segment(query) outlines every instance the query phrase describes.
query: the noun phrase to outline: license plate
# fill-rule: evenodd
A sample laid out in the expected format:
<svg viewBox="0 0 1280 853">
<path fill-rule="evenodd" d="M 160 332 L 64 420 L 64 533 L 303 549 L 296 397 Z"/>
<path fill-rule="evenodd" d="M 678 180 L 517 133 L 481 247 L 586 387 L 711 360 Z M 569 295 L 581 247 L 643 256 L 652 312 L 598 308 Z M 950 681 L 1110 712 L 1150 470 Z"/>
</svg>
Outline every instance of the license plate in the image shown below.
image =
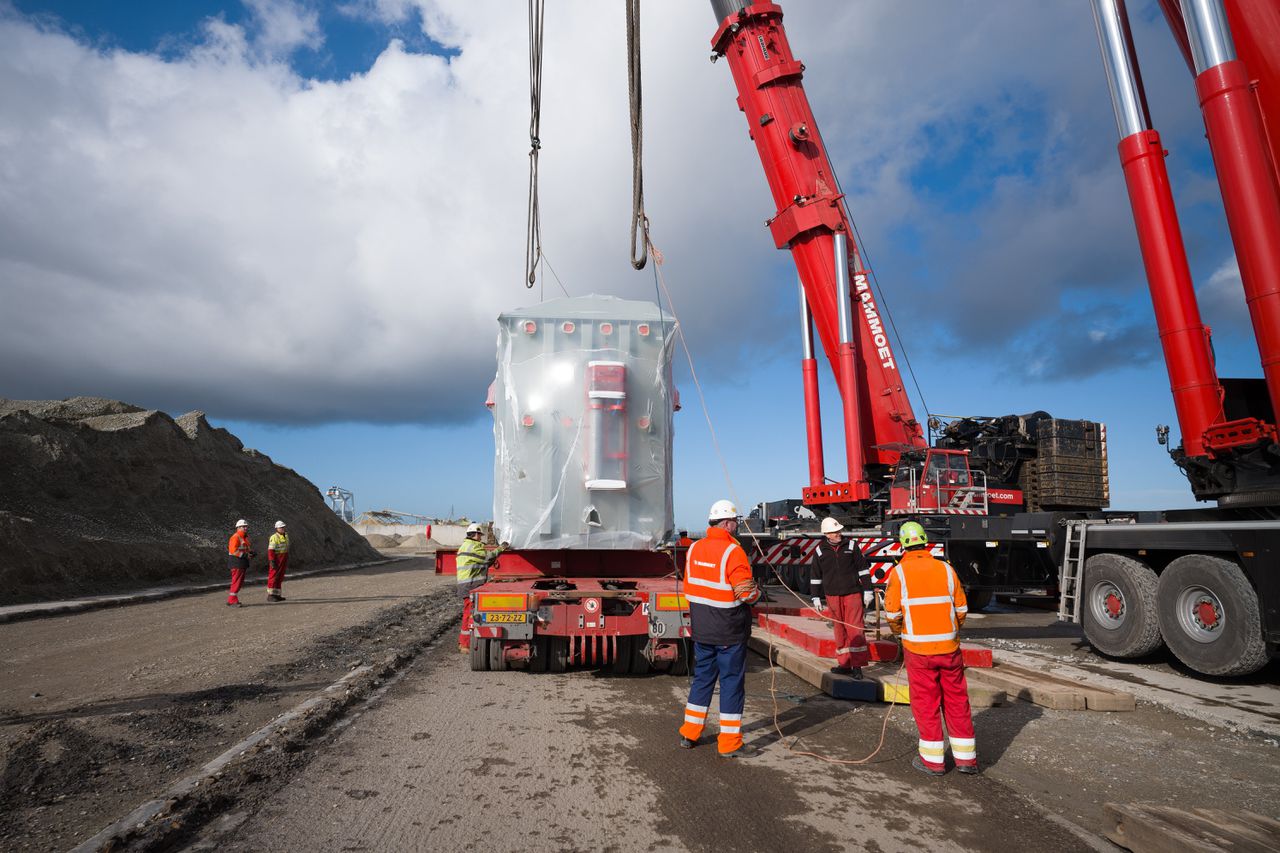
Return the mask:
<svg viewBox="0 0 1280 853">
<path fill-rule="evenodd" d="M 485 615 L 485 623 L 523 623 L 527 622 L 528 613 L 489 613 Z"/>
</svg>

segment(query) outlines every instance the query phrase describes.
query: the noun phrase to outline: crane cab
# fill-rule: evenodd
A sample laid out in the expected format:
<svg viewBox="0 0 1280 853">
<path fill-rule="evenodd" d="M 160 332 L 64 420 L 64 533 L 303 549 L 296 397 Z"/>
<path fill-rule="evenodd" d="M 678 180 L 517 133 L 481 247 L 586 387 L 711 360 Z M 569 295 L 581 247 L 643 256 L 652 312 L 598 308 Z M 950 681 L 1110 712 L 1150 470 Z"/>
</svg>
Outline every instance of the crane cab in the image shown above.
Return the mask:
<svg viewBox="0 0 1280 853">
<path fill-rule="evenodd" d="M 904 452 L 899 460 L 890 489 L 890 515 L 905 515 L 928 514 L 952 515 L 956 514 L 985 515 L 988 511 L 988 499 L 985 473 L 980 471 L 970 471 L 968 450 L 928 449 Z"/>
</svg>

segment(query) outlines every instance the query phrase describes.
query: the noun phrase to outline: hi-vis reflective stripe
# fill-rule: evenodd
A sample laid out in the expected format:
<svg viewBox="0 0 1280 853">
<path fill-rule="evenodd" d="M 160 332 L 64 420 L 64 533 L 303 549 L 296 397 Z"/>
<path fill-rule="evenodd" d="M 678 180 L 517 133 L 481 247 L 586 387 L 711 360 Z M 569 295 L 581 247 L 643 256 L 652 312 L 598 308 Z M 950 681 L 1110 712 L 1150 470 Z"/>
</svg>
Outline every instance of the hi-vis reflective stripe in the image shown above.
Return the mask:
<svg viewBox="0 0 1280 853">
<path fill-rule="evenodd" d="M 741 727 L 741 714 L 722 714 L 720 716 L 720 721 L 719 730 L 721 734 L 739 734 Z"/>
<path fill-rule="evenodd" d="M 901 601 L 904 606 L 909 605 L 951 604 L 953 600 L 950 596 L 931 596 L 933 597 L 909 598 L 905 598 Z"/>
<path fill-rule="evenodd" d="M 951 736 L 950 740 L 953 756 L 958 760 L 965 760 L 976 759 L 976 740 L 973 738 L 962 738 Z"/>
<path fill-rule="evenodd" d="M 693 725 L 700 726 L 705 725 L 708 707 L 691 704 L 687 704 L 685 714 L 685 722 Z"/>
<path fill-rule="evenodd" d="M 925 760 L 940 764 L 944 762 L 945 748 L 943 741 L 928 741 L 921 739 L 918 747 L 919 753 Z"/>
<path fill-rule="evenodd" d="M 903 616 L 903 611 L 894 611 L 890 612 L 886 611 L 885 615 L 887 619 L 894 621 L 901 619 Z"/>
<path fill-rule="evenodd" d="M 688 601 L 722 609 L 729 609 L 737 607 L 741 602 L 736 600 L 732 601 L 722 601 L 711 599 L 696 595 L 691 590 L 690 585 L 686 584 L 685 589 L 685 596 Z"/>
</svg>

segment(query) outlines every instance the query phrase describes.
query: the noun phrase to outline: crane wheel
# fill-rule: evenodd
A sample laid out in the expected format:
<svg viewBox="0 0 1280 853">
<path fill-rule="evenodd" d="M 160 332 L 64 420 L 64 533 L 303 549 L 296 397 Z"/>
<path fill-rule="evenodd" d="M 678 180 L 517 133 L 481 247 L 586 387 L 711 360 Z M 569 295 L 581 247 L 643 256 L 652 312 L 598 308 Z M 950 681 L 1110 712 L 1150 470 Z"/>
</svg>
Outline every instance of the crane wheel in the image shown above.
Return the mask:
<svg viewBox="0 0 1280 853">
<path fill-rule="evenodd" d="M 489 640 L 484 638 L 472 637 L 470 648 L 470 667 L 472 671 L 487 671 L 489 668 Z"/>
<path fill-rule="evenodd" d="M 994 591 L 987 589 L 979 589 L 971 592 L 966 589 L 966 595 L 968 612 L 979 612 L 990 606 L 994 598 Z"/>
<path fill-rule="evenodd" d="M 1100 553 L 1089 557 L 1085 563 L 1082 617 L 1085 636 L 1097 652 L 1116 658 L 1134 658 L 1144 656 L 1160 648 L 1162 642 L 1157 605 L 1157 575 L 1149 566 L 1135 559 L 1118 554 Z"/>
<path fill-rule="evenodd" d="M 501 671 L 506 671 L 508 667 L 505 655 L 503 644 L 501 640 L 492 639 L 488 641 L 489 649 L 489 669 L 496 672 Z"/>
<path fill-rule="evenodd" d="M 1258 596 L 1240 566 L 1233 561 L 1203 554 L 1187 554 L 1172 561 L 1160 575 L 1158 586 L 1158 608 L 1161 631 L 1169 648 L 1180 661 L 1197 672 L 1213 676 L 1237 676 L 1253 673 L 1267 664 L 1268 656 L 1262 630 Z"/>
</svg>

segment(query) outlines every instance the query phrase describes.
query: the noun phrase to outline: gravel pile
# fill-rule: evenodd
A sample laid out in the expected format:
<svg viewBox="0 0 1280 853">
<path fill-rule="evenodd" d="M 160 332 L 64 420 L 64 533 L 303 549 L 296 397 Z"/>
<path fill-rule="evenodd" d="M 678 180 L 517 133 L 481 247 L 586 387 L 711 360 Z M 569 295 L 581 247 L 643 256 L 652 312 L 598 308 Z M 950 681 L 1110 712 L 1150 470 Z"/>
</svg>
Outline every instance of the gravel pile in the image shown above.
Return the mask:
<svg viewBox="0 0 1280 853">
<path fill-rule="evenodd" d="M 0 399 L 0 585 L 5 603 L 113 591 L 181 579 L 220 579 L 227 575 L 225 550 L 235 519 L 246 518 L 257 554 L 250 574 L 265 570 L 267 540 L 277 517 L 288 522 L 291 536 L 291 569 L 377 559 L 376 550 L 329 509 L 317 488 L 295 472 L 248 448 L 225 429 L 212 427 L 199 411 L 174 419 L 163 413 L 100 398 L 79 397 L 61 401 L 24 401 Z"/>
</svg>

